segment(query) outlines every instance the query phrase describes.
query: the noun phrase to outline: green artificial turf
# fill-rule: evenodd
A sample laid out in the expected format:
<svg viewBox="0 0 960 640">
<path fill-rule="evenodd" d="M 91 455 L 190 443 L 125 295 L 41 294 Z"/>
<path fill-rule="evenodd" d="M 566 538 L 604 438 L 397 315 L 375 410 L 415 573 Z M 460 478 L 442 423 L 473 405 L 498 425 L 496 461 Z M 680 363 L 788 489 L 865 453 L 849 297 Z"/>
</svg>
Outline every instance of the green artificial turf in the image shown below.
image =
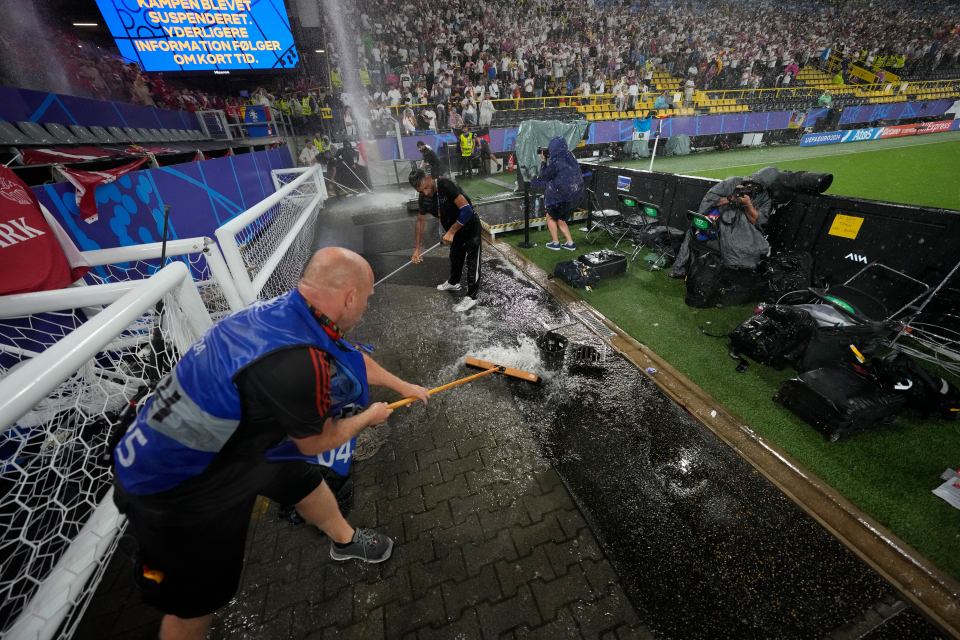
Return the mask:
<svg viewBox="0 0 960 640">
<path fill-rule="evenodd" d="M 687 307 L 684 302 L 684 282 L 668 278 L 665 271 L 650 272 L 640 257 L 630 267 L 627 274 L 600 283 L 593 291 L 579 291 L 581 297 L 639 341 L 644 343 L 741 418 L 758 434 L 774 443 L 952 576 L 960 580 L 960 512 L 932 494 L 944 469 L 960 467 L 960 422 L 900 418 L 892 425 L 836 443 L 828 443 L 817 431 L 771 400 L 780 383 L 794 374 L 753 363 L 743 374 L 735 372 L 735 362 L 727 356 L 727 340 L 703 335 L 701 327 L 712 333 L 725 333 L 751 315 L 753 305 L 706 310 Z M 538 246 L 527 250 L 516 248 L 549 273 L 557 262 L 572 259 L 575 254 L 545 250 L 548 234 L 543 230 L 532 235 Z M 585 243 L 581 232 L 573 232 L 581 253 L 603 246 Z M 500 237 L 516 247 L 523 235 L 511 234 Z"/>
<path fill-rule="evenodd" d="M 960 209 L 960 147 L 960 133 L 953 132 L 926 136 L 812 147 L 789 146 L 700 153 L 687 156 L 655 159 L 653 170 L 714 178 L 724 178 L 736 175 L 748 175 L 761 168 L 773 165 L 782 170 L 826 172 L 834 173 L 835 179 L 827 194 L 848 196 L 901 203 L 952 209 Z M 619 164 L 625 167 L 647 169 L 650 162 L 641 160 Z"/>
<path fill-rule="evenodd" d="M 501 173 L 487 177 L 465 178 L 456 177 L 456 183 L 473 199 L 478 199 L 501 195 L 512 191 L 516 185 L 516 179 L 515 174 L 509 173 Z"/>
</svg>

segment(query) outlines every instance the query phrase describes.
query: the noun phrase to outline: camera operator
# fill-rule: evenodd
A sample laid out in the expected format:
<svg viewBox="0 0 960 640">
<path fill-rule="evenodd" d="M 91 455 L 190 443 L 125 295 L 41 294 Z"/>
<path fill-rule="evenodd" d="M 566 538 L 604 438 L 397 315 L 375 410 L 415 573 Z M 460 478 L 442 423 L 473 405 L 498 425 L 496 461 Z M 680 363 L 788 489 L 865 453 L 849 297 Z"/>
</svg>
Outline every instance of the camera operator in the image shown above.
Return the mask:
<svg viewBox="0 0 960 640">
<path fill-rule="evenodd" d="M 745 269 L 755 269 L 769 253 L 770 247 L 763 230 L 770 217 L 773 202 L 768 190 L 770 180 L 775 178 L 776 170 L 768 168 L 748 177 L 737 176 L 725 179 L 712 187 L 704 196 L 697 212 L 716 221 L 719 231 L 719 238 L 698 236 L 699 240 L 718 240 L 724 266 Z M 670 277 L 681 278 L 686 277 L 690 254 L 690 244 L 696 232 L 692 227 L 686 235 L 670 273 Z"/>
<path fill-rule="evenodd" d="M 581 202 L 584 192 L 583 179 L 579 164 L 568 148 L 564 137 L 553 137 L 549 143 L 547 150 L 539 150 L 542 162 L 538 176 L 531 181 L 531 187 L 543 190 L 547 225 L 552 240 L 544 246 L 551 250 L 576 250 L 576 245 L 573 241 L 567 224 L 572 213 Z M 562 233 L 566 242 L 561 245 L 558 240 L 558 230 Z"/>
</svg>

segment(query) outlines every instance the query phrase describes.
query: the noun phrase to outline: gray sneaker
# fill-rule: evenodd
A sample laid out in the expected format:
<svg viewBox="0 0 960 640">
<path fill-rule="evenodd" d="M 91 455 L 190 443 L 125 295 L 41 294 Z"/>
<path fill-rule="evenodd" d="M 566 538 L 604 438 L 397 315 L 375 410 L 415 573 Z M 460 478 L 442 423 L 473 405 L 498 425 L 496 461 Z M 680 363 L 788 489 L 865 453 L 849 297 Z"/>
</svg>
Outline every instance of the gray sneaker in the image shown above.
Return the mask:
<svg viewBox="0 0 960 640">
<path fill-rule="evenodd" d="M 342 561 L 353 559 L 357 559 L 370 563 L 381 563 L 390 558 L 395 543 L 391 538 L 371 529 L 356 528 L 351 542 L 347 545 L 340 547 L 331 541 L 330 556 L 333 560 Z"/>
</svg>

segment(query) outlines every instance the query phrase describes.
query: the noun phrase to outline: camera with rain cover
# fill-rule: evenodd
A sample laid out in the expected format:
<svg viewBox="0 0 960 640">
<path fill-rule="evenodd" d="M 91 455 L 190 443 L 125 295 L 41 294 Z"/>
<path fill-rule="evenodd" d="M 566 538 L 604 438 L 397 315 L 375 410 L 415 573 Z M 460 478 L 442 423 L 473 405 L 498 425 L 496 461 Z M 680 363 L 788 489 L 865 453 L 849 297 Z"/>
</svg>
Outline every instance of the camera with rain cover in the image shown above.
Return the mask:
<svg viewBox="0 0 960 640">
<path fill-rule="evenodd" d="M 739 203 L 740 198 L 747 196 L 753 199 L 762 192 L 764 188 L 762 184 L 754 181 L 747 181 L 736 186 L 733 193 L 729 198 L 732 203 Z"/>
</svg>

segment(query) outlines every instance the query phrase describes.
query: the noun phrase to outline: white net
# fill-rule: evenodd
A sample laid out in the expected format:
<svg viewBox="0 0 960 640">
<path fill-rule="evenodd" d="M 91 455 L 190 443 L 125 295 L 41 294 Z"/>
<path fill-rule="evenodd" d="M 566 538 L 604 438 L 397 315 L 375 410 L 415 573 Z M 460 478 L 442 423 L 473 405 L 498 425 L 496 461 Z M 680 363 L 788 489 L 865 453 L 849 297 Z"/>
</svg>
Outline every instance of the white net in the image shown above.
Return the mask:
<svg viewBox="0 0 960 640">
<path fill-rule="evenodd" d="M 50 605 L 31 601 L 106 496 L 111 480 L 109 443 L 112 435 L 124 431 L 136 405 L 179 357 L 182 349 L 198 337 L 197 323 L 187 321 L 191 313 L 196 316 L 199 299 L 188 313 L 181 305 L 181 289 L 174 289 L 123 329 L 101 337 L 95 355 L 68 370 L 53 368 L 46 373 L 57 386 L 46 398 L 18 417 L 5 414 L 0 426 L 0 636 L 6 637 L 24 609 Z M 30 361 L 47 357 L 41 352 L 67 337 L 87 320 L 102 325 L 114 310 L 88 307 L 0 318 L 0 398 L 10 398 L 20 392 L 10 375 Z M 53 620 L 50 635 L 60 626 L 59 637 L 70 637 L 110 555 L 114 541 L 107 539 L 106 555 L 85 557 L 79 574 L 94 577 L 85 584 L 58 585 L 57 592 L 68 594 L 69 601 L 60 608 L 70 611 L 63 621 Z"/>
<path fill-rule="evenodd" d="M 284 293 L 296 283 L 313 247 L 313 234 L 319 210 L 326 196 L 317 167 L 304 170 L 274 171 L 273 175 L 278 192 L 217 230 L 217 237 L 238 288 L 246 303 L 258 298 L 269 298 Z"/>
<path fill-rule="evenodd" d="M 225 290 L 233 285 L 225 266 L 215 274 L 213 264 L 223 264 L 218 248 L 210 240 L 202 238 L 185 239 L 168 242 L 165 264 L 176 261 L 184 262 L 209 313 L 215 319 L 224 316 L 232 310 Z M 127 248 L 88 252 L 84 254 L 93 266 L 83 279 L 86 283 L 92 285 L 147 279 L 160 270 L 161 263 L 160 254 L 162 250 L 160 243 L 141 245 L 134 253 Z"/>
</svg>

